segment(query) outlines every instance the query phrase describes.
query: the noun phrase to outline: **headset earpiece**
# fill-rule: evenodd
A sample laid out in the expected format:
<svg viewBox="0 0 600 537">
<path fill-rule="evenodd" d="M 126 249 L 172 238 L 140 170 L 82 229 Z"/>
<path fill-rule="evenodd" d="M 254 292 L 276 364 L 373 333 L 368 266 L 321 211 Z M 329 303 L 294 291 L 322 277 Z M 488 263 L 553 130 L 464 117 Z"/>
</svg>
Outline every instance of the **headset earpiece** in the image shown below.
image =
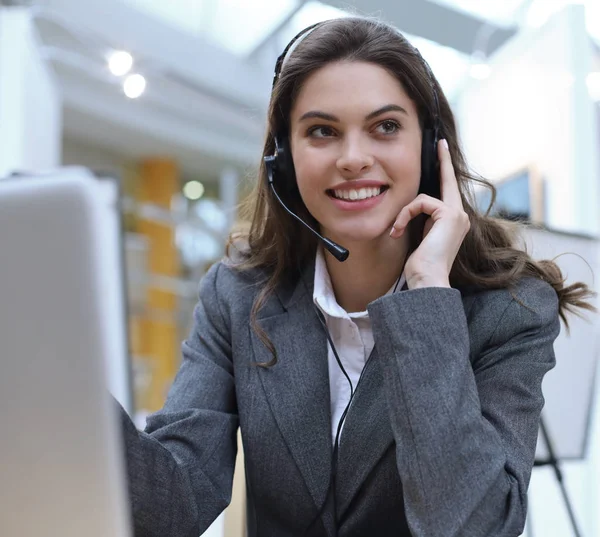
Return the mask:
<svg viewBox="0 0 600 537">
<path fill-rule="evenodd" d="M 284 177 L 286 181 L 291 179 L 295 179 L 295 175 L 288 135 L 279 135 L 275 137 L 275 143 L 277 154 L 277 164 L 279 173 Z"/>
<path fill-rule="evenodd" d="M 438 128 L 432 128 L 424 129 L 423 134 L 421 160 L 421 179 L 419 192 L 439 199 L 441 196 L 441 192 L 439 172 L 439 162 L 437 148 L 439 133 Z"/>
<path fill-rule="evenodd" d="M 289 142 L 287 135 L 278 135 L 274 137 L 275 149 L 273 155 L 269 155 L 264 157 L 269 182 L 276 184 L 279 191 L 289 200 L 290 195 L 297 190 L 295 172 Z"/>
</svg>

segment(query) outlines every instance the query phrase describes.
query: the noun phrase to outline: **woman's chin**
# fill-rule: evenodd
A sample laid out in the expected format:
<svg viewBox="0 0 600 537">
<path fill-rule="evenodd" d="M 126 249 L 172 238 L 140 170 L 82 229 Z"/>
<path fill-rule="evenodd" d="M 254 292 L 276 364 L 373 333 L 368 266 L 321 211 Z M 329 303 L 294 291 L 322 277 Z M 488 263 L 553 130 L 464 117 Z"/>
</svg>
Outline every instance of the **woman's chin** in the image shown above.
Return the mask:
<svg viewBox="0 0 600 537">
<path fill-rule="evenodd" d="M 381 226 L 360 226 L 344 228 L 332 229 L 329 232 L 325 231 L 325 236 L 343 245 L 352 243 L 366 243 L 377 242 L 389 238 L 389 234 L 391 229 L 391 224 L 389 227 L 379 225 Z"/>
</svg>

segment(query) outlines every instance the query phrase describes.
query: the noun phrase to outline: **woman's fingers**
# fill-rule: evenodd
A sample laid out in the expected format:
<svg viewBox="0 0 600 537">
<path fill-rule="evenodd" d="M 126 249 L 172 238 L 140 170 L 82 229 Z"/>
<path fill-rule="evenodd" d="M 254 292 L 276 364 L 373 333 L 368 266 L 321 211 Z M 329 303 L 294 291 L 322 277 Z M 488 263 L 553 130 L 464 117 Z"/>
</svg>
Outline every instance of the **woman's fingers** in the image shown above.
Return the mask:
<svg viewBox="0 0 600 537">
<path fill-rule="evenodd" d="M 462 204 L 462 200 L 450 154 L 446 140 L 440 140 L 437 147 L 440 162 L 441 200 L 422 194 L 418 196 L 401 210 L 389 235 L 394 238 L 401 237 L 410 221 L 420 214 L 427 214 L 434 221 L 442 219 L 446 220 L 457 229 L 464 230 L 469 228 L 469 220 Z"/>
<path fill-rule="evenodd" d="M 450 206 L 463 209 L 462 201 L 457 181 L 450 154 L 446 140 L 440 140 L 437 146 L 438 156 L 440 160 L 440 170 L 441 192 L 442 200 Z"/>
<path fill-rule="evenodd" d="M 422 194 L 402 209 L 392 227 L 390 236 L 394 238 L 400 237 L 404 232 L 410 221 L 420 214 L 425 214 L 431 217 L 433 221 L 443 220 L 448 222 L 453 228 L 466 232 L 470 228 L 470 224 L 468 216 L 462 208 L 455 208 L 435 198 Z"/>
<path fill-rule="evenodd" d="M 402 209 L 392 227 L 390 235 L 392 237 L 398 237 L 402 235 L 406 227 L 411 220 L 420 214 L 424 213 L 430 216 L 432 216 L 436 210 L 443 209 L 444 205 L 442 201 L 427 195 L 421 194 Z"/>
</svg>

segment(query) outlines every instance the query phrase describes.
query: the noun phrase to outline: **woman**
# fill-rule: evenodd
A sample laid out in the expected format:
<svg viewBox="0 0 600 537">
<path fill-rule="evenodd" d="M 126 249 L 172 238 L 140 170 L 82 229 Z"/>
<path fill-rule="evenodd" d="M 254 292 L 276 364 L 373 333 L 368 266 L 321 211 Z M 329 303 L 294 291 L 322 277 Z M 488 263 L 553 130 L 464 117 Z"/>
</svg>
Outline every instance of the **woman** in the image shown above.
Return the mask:
<svg viewBox="0 0 600 537">
<path fill-rule="evenodd" d="M 138 433 L 124 414 L 127 454 L 136 535 L 197 537 L 230 502 L 238 423 L 242 434 L 246 466 L 249 536 L 519 536 L 524 526 L 527 493 L 543 400 L 540 383 L 554 363 L 553 342 L 559 332 L 559 317 L 576 307 L 589 308 L 590 291 L 582 283 L 564 287 L 560 271 L 552 262 L 536 262 L 515 247 L 507 224 L 476 213 L 469 194 L 472 181 L 460 150 L 453 116 L 442 90 L 418 52 L 392 28 L 373 20 L 348 18 L 324 22 L 311 29 L 277 65 L 262 166 L 251 206 L 251 227 L 226 261 L 214 265 L 203 280 L 192 333 L 183 346 L 183 362 L 163 410 L 148 418 L 146 433 Z M 323 242 L 308 226 L 328 239 Z"/>
</svg>

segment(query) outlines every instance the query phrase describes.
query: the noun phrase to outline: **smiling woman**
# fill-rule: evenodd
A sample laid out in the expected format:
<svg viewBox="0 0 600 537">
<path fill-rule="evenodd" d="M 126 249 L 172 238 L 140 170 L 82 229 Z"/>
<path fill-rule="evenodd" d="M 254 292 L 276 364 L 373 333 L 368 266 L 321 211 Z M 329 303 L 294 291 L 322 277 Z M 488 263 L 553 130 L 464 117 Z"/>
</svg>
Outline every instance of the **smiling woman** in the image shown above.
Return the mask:
<svg viewBox="0 0 600 537">
<path fill-rule="evenodd" d="M 553 343 L 560 329 L 559 317 L 578 307 L 590 309 L 588 288 L 579 282 L 567 286 L 554 262 L 534 260 L 514 246 L 516 226 L 479 213 L 471 203 L 471 182 L 487 183 L 470 175 L 459 145 L 453 112 L 424 59 L 396 29 L 371 19 L 349 18 L 327 21 L 306 29 L 294 50 L 288 46 L 277 62 L 262 163 L 254 195 L 248 200 L 249 233 L 233 236 L 229 257 L 212 268 L 202 282 L 193 330 L 183 347 L 183 362 L 163 410 L 150 418 L 145 433 L 137 433 L 124 416 L 134 518 L 139 536 L 198 536 L 230 501 L 238 424 L 243 438 L 250 537 L 385 536 L 516 537 L 522 533 L 543 399 L 541 381 L 555 363 Z M 349 257 L 333 255 L 328 247 L 337 242 L 350 250 Z"/>
<path fill-rule="evenodd" d="M 460 148 L 453 114 L 437 81 L 418 51 L 394 29 L 374 20 L 348 18 L 329 21 L 310 28 L 289 54 L 280 56 L 269 113 L 269 130 L 263 155 L 275 153 L 275 137 L 283 140 L 280 146 L 291 148 L 280 160 L 292 159 L 276 179 L 277 190 L 286 205 L 303 219 L 352 252 L 342 267 L 325 256 L 336 297 L 342 306 L 364 312 L 367 304 L 384 293 L 407 267 L 417 271 L 408 274 L 410 282 L 428 282 L 465 290 L 511 288 L 528 275 L 548 282 L 559 295 L 561 316 L 566 323 L 566 312 L 579 307 L 587 308 L 588 288 L 575 282 L 566 288 L 560 271 L 552 262 L 537 263 L 514 245 L 520 229 L 480 213 L 473 202 L 472 185 L 478 182 L 493 192 L 493 185 L 471 174 Z M 243 212 L 252 225 L 247 236 L 233 235 L 245 258 L 239 268 L 268 267 L 270 276 L 254 304 L 253 319 L 270 294 L 289 273 L 312 262 L 317 244 L 315 237 L 287 213 L 270 190 L 264 167 L 254 193 L 248 200 Z M 425 135 L 432 131 L 447 144 L 446 165 L 453 180 L 445 188 L 456 193 L 453 220 L 468 220 L 468 228 L 454 234 L 455 253 L 443 261 L 435 274 L 420 274 L 423 263 L 436 263 L 421 243 L 441 214 L 447 216 L 448 204 L 436 205 L 431 198 L 439 198 L 439 188 L 444 186 L 444 174 L 430 173 L 438 164 L 437 146 L 430 150 Z M 391 227 L 404 208 L 412 214 L 406 233 L 399 234 Z M 436 227 L 426 244 L 446 237 L 446 225 Z M 425 205 L 416 194 L 430 194 Z M 438 191 L 427 184 L 432 175 Z M 254 323 L 255 331 L 262 337 L 261 328 Z M 420 205 L 420 211 L 414 212 L 415 203 Z M 374 284 L 372 274 L 379 274 Z"/>
</svg>

